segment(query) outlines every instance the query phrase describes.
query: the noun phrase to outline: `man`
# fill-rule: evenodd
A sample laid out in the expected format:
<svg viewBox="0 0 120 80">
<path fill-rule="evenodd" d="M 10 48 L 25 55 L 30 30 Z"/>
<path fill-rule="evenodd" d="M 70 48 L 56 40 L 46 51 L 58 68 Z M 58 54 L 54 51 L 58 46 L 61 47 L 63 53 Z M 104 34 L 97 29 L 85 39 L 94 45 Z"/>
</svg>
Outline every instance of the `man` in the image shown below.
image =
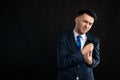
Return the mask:
<svg viewBox="0 0 120 80">
<path fill-rule="evenodd" d="M 85 9 L 78 12 L 78 14 L 75 18 L 75 25 L 74 29 L 63 33 L 63 35 L 62 33 L 58 39 L 57 48 L 58 72 L 58 80 L 94 80 L 93 68 L 95 68 L 100 62 L 100 39 L 97 37 L 87 32 L 91 29 L 92 25 L 93 27 L 94 22 L 97 18 L 96 14 L 93 10 L 89 9 Z M 82 36 L 78 39 L 80 39 L 79 46 L 80 46 L 78 49 L 77 41 L 77 37 L 78 35 Z"/>
</svg>

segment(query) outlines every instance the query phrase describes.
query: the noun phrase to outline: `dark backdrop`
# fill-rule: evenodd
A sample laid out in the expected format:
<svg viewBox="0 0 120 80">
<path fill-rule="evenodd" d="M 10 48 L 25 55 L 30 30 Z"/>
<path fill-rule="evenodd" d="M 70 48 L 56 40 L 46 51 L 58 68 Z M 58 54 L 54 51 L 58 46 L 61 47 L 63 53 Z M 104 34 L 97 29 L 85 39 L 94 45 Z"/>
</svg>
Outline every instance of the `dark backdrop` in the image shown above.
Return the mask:
<svg viewBox="0 0 120 80">
<path fill-rule="evenodd" d="M 89 32 L 93 33 L 101 38 L 101 62 L 98 67 L 97 66 L 94 70 L 95 77 L 95 80 L 103 80 L 107 78 L 112 78 L 116 79 L 120 76 L 116 74 L 119 73 L 119 67 L 120 62 L 119 53 L 119 20 L 120 16 L 119 13 L 119 7 L 117 4 L 117 2 L 113 2 L 109 0 L 55 0 L 41 0 L 35 1 L 37 0 L 30 1 L 28 0 L 24 1 L 20 0 L 16 0 L 14 1 L 10 0 L 8 1 L 4 1 L 0 2 L 0 30 L 1 34 L 0 39 L 0 49 L 1 47 L 0 54 L 0 78 L 4 78 L 1 80 L 26 80 L 30 79 L 35 80 L 56 80 L 57 74 L 56 42 L 57 40 L 58 34 L 74 27 L 74 17 L 76 14 L 78 10 L 85 8 L 90 8 L 95 10 L 98 16 L 98 19 L 93 26 L 92 30 Z"/>
</svg>

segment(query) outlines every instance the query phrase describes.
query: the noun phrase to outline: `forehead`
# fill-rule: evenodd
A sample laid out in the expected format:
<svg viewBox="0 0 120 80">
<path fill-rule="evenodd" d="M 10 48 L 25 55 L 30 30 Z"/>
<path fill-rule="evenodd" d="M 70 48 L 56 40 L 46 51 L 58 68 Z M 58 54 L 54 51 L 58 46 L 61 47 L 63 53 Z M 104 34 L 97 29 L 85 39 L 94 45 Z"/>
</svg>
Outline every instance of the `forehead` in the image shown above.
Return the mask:
<svg viewBox="0 0 120 80">
<path fill-rule="evenodd" d="M 94 22 L 94 18 L 89 15 L 85 13 L 85 14 L 79 16 L 80 19 L 86 20 L 92 23 Z"/>
</svg>

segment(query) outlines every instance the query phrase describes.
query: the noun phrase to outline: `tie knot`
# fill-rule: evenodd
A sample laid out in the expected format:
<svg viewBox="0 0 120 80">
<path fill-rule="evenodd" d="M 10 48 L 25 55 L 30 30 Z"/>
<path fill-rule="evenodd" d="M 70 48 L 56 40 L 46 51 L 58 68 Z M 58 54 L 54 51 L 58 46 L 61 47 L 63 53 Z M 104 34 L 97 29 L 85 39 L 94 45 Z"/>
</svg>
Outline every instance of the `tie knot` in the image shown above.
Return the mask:
<svg viewBox="0 0 120 80">
<path fill-rule="evenodd" d="M 81 37 L 81 35 L 79 35 L 78 34 L 77 39 L 80 39 Z"/>
</svg>

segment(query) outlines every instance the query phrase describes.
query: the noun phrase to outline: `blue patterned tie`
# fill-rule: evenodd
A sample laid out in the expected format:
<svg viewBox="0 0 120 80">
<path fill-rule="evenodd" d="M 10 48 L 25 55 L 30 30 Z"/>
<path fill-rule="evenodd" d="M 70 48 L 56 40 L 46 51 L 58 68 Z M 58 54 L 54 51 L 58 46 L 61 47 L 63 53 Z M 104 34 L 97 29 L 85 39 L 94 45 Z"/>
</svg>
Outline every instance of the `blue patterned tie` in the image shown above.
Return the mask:
<svg viewBox="0 0 120 80">
<path fill-rule="evenodd" d="M 78 50 L 82 49 L 81 48 L 81 39 L 80 41 L 81 35 L 78 35 L 77 38 L 77 42 Z"/>
</svg>

